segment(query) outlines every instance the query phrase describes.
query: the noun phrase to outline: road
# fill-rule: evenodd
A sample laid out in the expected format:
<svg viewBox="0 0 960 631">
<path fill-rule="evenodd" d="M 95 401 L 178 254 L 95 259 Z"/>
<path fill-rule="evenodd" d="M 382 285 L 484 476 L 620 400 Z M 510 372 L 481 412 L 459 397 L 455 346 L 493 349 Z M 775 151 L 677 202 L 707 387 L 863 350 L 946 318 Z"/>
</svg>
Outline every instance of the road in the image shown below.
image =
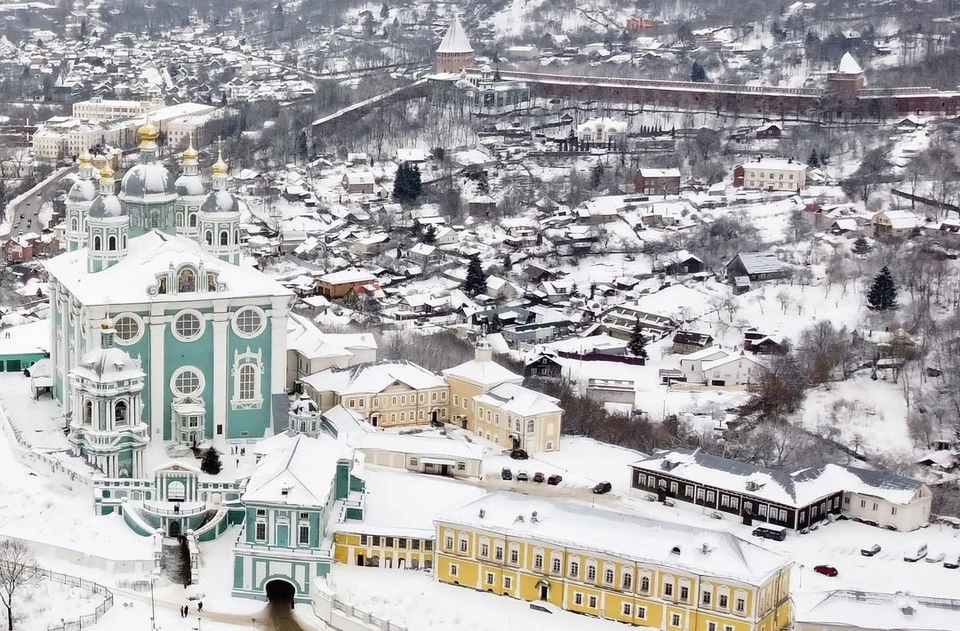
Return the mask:
<svg viewBox="0 0 960 631">
<path fill-rule="evenodd" d="M 42 205 L 47 201 L 51 201 L 58 186 L 62 180 L 70 174 L 76 172 L 76 168 L 71 168 L 57 174 L 48 179 L 38 190 L 23 200 L 12 209 L 11 216 L 12 227 L 10 233 L 11 237 L 31 232 L 40 233 L 45 226 L 40 225 L 38 214 Z"/>
</svg>

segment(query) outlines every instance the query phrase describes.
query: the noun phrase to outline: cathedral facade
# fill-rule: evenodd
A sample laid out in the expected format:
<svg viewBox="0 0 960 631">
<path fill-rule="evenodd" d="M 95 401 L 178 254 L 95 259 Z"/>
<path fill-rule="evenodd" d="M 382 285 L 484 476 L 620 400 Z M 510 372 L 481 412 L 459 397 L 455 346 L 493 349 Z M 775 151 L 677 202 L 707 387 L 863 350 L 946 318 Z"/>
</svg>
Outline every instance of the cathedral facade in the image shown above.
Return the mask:
<svg viewBox="0 0 960 631">
<path fill-rule="evenodd" d="M 182 155 L 182 173 L 175 179 L 157 159 L 157 128 L 148 121 L 140 130 L 140 162 L 125 172 L 117 192 L 111 167 L 85 152 L 80 159 L 79 177 L 67 196 L 67 252 L 46 263 L 49 278 L 54 394 L 69 419 L 69 438 L 77 453 L 112 477 L 144 477 L 142 458 L 137 452 L 149 441 L 166 441 L 190 447 L 207 440 L 219 443 L 264 437 L 273 426 L 273 400 L 282 397 L 285 418 L 286 321 L 293 293 L 240 260 L 239 203 L 227 189 L 228 168 L 221 155 L 212 168 L 213 189 L 207 193 L 201 177 L 197 153 L 191 145 Z M 143 372 L 142 385 L 134 394 L 129 384 L 92 386 L 84 362 L 103 345 L 105 339 Z M 132 440 L 123 434 L 134 419 L 145 427 L 145 441 Z M 103 321 L 110 322 L 110 336 L 100 335 Z"/>
</svg>

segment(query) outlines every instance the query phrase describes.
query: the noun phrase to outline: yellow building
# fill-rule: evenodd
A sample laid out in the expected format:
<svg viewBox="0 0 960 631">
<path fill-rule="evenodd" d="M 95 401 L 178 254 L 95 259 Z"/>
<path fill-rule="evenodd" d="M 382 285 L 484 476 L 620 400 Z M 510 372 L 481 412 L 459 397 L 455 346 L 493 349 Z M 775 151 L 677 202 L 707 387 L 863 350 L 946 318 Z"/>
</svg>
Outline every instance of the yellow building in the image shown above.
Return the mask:
<svg viewBox="0 0 960 631">
<path fill-rule="evenodd" d="M 563 410 L 556 406 L 557 400 L 522 386 L 523 377 L 492 361 L 492 350 L 489 344 L 482 342 L 477 346 L 475 359 L 442 371 L 450 387 L 452 423 L 506 448 L 517 447 L 533 453 L 558 449 Z"/>
<path fill-rule="evenodd" d="M 449 386 L 443 378 L 417 365 L 407 362 L 382 362 L 373 364 L 364 364 L 345 369 L 329 369 L 301 379 L 305 393 L 315 401 L 323 413 L 339 404 L 358 414 L 374 427 L 392 427 L 428 424 L 432 422 L 447 422 L 449 418 Z"/>
<path fill-rule="evenodd" d="M 531 601 L 543 600 L 563 609 L 612 620 L 670 631 L 782 631 L 790 626 L 789 589 L 791 562 L 783 557 L 725 532 L 625 515 L 570 502 L 533 498 L 518 493 L 496 492 L 437 518 L 435 573 L 440 581 Z"/>
</svg>

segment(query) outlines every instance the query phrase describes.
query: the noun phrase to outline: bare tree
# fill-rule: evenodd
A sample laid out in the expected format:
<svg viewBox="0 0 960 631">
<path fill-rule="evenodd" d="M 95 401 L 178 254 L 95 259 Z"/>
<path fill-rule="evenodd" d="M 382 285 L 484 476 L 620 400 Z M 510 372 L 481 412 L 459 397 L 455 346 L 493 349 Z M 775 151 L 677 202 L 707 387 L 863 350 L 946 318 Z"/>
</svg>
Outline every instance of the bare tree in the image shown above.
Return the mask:
<svg viewBox="0 0 960 631">
<path fill-rule="evenodd" d="M 6 608 L 8 621 L 8 631 L 13 631 L 13 617 L 12 608 L 14 595 L 20 588 L 37 580 L 39 576 L 39 570 L 32 552 L 23 542 L 15 540 L 5 540 L 0 545 L 0 600 Z"/>
</svg>

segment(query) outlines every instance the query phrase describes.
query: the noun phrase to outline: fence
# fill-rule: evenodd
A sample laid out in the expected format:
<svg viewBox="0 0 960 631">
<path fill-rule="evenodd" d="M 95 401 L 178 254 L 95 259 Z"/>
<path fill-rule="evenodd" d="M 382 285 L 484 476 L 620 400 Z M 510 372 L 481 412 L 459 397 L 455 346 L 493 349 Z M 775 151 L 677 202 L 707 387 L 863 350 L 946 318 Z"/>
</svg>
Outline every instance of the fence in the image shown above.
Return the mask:
<svg viewBox="0 0 960 631">
<path fill-rule="evenodd" d="M 596 352 L 584 353 L 580 353 L 565 351 L 557 351 L 557 355 L 562 358 L 583 361 L 602 361 L 644 366 L 646 360 L 640 357 L 618 356 Z"/>
<path fill-rule="evenodd" d="M 97 583 L 82 578 L 55 572 L 41 568 L 37 568 L 37 575 L 49 580 L 59 583 L 79 587 L 104 596 L 104 602 L 97 606 L 93 613 L 85 615 L 73 620 L 65 620 L 59 625 L 52 625 L 47 627 L 47 631 L 79 631 L 83 628 L 96 624 L 99 620 L 113 605 L 114 600 L 113 593 L 105 587 Z"/>
</svg>

